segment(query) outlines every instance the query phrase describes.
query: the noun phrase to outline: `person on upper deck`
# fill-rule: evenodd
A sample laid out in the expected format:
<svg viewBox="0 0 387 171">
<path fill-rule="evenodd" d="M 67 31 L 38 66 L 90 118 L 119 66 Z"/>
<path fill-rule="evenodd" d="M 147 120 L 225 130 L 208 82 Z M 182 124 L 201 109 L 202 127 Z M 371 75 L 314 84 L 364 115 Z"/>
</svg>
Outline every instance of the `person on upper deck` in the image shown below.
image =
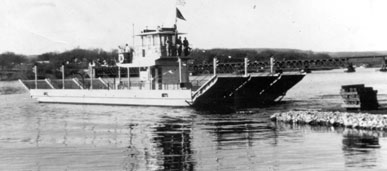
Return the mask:
<svg viewBox="0 0 387 171">
<path fill-rule="evenodd" d="M 166 42 L 167 57 L 168 56 L 172 56 L 172 50 L 173 46 L 172 48 L 172 43 L 167 37 Z"/>
<path fill-rule="evenodd" d="M 128 44 L 126 44 L 125 49 L 125 53 L 130 53 L 130 46 L 129 48 Z"/>
<path fill-rule="evenodd" d="M 177 51 L 178 56 L 181 56 L 182 52 L 182 43 L 180 35 L 179 37 L 176 41 Z"/>
<path fill-rule="evenodd" d="M 124 54 L 124 62 L 128 63 L 132 63 L 133 58 L 133 54 L 132 53 L 133 49 L 131 47 L 130 48 L 128 44 L 125 45 Z"/>
<path fill-rule="evenodd" d="M 123 48 L 120 46 L 118 46 L 118 53 L 120 54 L 124 52 Z"/>
<path fill-rule="evenodd" d="M 189 43 L 186 37 L 185 36 L 183 41 L 184 51 L 184 55 L 187 56 L 189 55 Z"/>
</svg>

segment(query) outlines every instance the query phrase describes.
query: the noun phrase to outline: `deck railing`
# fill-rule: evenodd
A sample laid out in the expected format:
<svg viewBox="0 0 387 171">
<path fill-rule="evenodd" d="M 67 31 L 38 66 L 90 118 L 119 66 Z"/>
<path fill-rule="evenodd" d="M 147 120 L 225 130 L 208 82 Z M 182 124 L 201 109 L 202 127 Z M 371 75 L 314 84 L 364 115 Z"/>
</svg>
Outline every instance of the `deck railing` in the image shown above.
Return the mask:
<svg viewBox="0 0 387 171">
<path fill-rule="evenodd" d="M 36 89 L 34 88 L 41 89 L 108 89 L 112 90 L 117 89 L 122 89 L 145 90 L 156 90 L 160 89 L 165 90 L 178 90 L 182 89 L 179 83 L 172 83 L 164 84 L 160 83 L 158 84 L 150 82 L 138 81 L 130 81 L 129 83 L 126 81 L 107 80 L 99 79 L 93 79 L 92 82 L 89 78 L 80 80 L 75 78 L 70 79 L 66 79 L 64 80 L 60 79 L 52 80 L 48 79 L 40 80 L 34 81 L 36 80 L 19 80 L 25 88 L 30 89 Z"/>
<path fill-rule="evenodd" d="M 195 91 L 201 87 L 203 85 L 209 80 L 213 77 L 213 75 L 207 74 L 208 75 L 204 75 L 196 76 L 190 81 L 192 85 L 192 89 Z"/>
<path fill-rule="evenodd" d="M 194 101 L 201 95 L 205 92 L 216 83 L 218 77 L 217 75 L 213 75 L 211 78 L 196 91 L 192 94 L 192 100 Z"/>
</svg>

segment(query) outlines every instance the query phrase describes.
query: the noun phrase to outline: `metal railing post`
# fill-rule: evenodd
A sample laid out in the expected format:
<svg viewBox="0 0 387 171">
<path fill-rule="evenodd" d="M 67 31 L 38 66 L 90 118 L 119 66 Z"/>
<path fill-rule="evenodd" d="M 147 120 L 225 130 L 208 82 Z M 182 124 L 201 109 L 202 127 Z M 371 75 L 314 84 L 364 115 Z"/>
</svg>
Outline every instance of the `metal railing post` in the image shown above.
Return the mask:
<svg viewBox="0 0 387 171">
<path fill-rule="evenodd" d="M 213 75 L 214 75 L 218 74 L 216 73 L 217 65 L 217 58 L 215 58 L 217 57 L 213 58 Z"/>
<path fill-rule="evenodd" d="M 64 65 L 61 66 L 62 78 L 62 89 L 65 89 L 65 84 L 64 77 L 65 77 L 64 74 L 65 76 L 64 71 Z"/>
<path fill-rule="evenodd" d="M 121 68 L 122 67 L 118 66 L 118 83 L 116 85 L 116 89 L 119 89 L 119 87 L 121 83 Z"/>
<path fill-rule="evenodd" d="M 244 58 L 244 76 L 247 76 L 248 72 L 247 69 L 248 71 L 248 58 Z"/>
<path fill-rule="evenodd" d="M 182 81 L 182 72 L 181 74 L 182 70 L 182 62 L 180 57 L 178 57 L 179 72 L 179 83 L 183 82 Z"/>
<path fill-rule="evenodd" d="M 128 89 L 130 89 L 130 68 L 128 66 Z"/>
<path fill-rule="evenodd" d="M 93 67 L 94 66 L 90 65 L 90 88 L 92 91 L 93 87 Z"/>
<path fill-rule="evenodd" d="M 35 74 L 35 88 L 36 90 L 38 86 L 37 85 L 37 66 L 35 65 L 33 69 L 33 70 Z"/>
</svg>

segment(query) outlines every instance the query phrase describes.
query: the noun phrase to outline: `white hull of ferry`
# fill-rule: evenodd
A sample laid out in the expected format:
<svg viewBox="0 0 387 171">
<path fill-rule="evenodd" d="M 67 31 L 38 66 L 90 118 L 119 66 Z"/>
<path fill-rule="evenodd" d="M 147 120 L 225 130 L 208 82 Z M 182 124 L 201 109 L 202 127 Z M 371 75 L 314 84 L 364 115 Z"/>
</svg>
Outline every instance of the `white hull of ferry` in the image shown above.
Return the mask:
<svg viewBox="0 0 387 171">
<path fill-rule="evenodd" d="M 92 104 L 115 105 L 127 105 L 150 106 L 167 106 L 184 107 L 191 106 L 188 104 L 192 101 L 191 98 L 191 90 L 90 90 L 48 89 L 30 89 L 31 97 L 35 99 L 39 102 L 46 103 L 58 103 L 81 104 Z"/>
</svg>

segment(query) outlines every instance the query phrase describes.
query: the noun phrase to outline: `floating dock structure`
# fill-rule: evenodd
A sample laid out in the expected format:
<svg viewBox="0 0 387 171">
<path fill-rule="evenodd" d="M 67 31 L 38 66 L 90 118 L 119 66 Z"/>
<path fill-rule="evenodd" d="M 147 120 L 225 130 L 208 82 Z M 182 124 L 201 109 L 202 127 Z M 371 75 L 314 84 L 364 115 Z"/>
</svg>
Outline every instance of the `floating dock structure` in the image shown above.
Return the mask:
<svg viewBox="0 0 387 171">
<path fill-rule="evenodd" d="M 344 103 L 342 107 L 350 110 L 354 109 L 359 110 L 373 110 L 378 109 L 377 92 L 377 90 L 373 90 L 373 88 L 371 87 L 366 87 L 362 84 L 355 84 L 353 85 L 343 85 L 341 89 L 340 94 L 344 101 Z"/>
</svg>

